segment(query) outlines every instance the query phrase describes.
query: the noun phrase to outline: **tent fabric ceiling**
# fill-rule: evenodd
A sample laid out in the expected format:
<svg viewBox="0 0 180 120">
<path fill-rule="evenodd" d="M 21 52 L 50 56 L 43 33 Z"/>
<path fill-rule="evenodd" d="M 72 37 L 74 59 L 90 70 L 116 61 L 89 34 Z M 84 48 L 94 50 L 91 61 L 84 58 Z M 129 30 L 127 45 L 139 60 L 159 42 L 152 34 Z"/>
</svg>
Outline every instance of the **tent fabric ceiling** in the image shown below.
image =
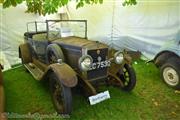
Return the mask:
<svg viewBox="0 0 180 120">
<path fill-rule="evenodd" d="M 88 19 L 88 28 L 89 38 L 102 41 L 117 49 L 124 49 L 137 50 L 142 52 L 145 57 L 149 59 L 153 59 L 154 57 L 161 49 L 167 42 L 172 40 L 176 41 L 180 40 L 180 37 L 177 37 L 180 32 L 180 0 L 174 0 L 171 1 L 167 0 L 160 0 L 156 1 L 148 0 L 138 0 L 138 4 L 134 6 L 128 6 L 122 7 L 122 0 L 104 0 L 104 4 L 91 6 L 92 5 L 86 5 L 86 6 L 75 11 L 74 2 L 68 6 L 68 11 L 70 15 L 71 19 Z"/>
<path fill-rule="evenodd" d="M 122 0 L 104 0 L 104 4 L 90 5 L 86 5 L 82 8 L 76 9 L 75 2 L 71 2 L 64 10 L 68 12 L 69 19 L 84 19 L 88 20 L 88 38 L 94 40 L 98 40 L 107 44 L 117 49 L 123 49 L 138 50 L 142 52 L 148 59 L 152 59 L 160 50 L 167 42 L 172 40 L 176 41 L 180 40 L 179 33 L 180 35 L 180 4 L 179 0 L 171 0 L 173 1 L 165 0 L 152 1 L 150 0 L 138 0 L 138 4 L 134 6 L 122 6 Z M 23 35 L 26 30 L 26 23 L 32 21 L 40 21 L 48 19 L 58 19 L 61 17 L 57 14 L 52 15 L 43 17 L 33 14 L 29 14 L 25 13 L 26 6 L 23 4 L 19 5 L 15 8 L 2 9 L 2 5 L 0 5 L 0 62 L 5 65 L 6 69 L 10 68 L 10 66 L 21 62 L 18 56 L 18 48 L 19 44 L 23 43 Z"/>
<path fill-rule="evenodd" d="M 37 14 L 29 14 L 25 13 L 26 7 L 26 5 L 25 4 L 21 4 L 14 8 L 15 7 L 12 7 L 5 9 L 2 8 L 2 5 L 0 5 L 0 63 L 4 65 L 5 69 L 5 70 L 10 68 L 11 66 L 12 65 L 17 64 L 21 62 L 19 58 L 18 52 L 18 48 L 19 44 L 23 43 L 24 39 L 24 32 L 28 31 L 27 30 L 26 25 L 27 22 L 36 21 L 44 21 L 47 19 L 57 19 L 59 18 L 58 14 L 50 15 L 43 17 L 45 16 L 40 16 Z"/>
</svg>

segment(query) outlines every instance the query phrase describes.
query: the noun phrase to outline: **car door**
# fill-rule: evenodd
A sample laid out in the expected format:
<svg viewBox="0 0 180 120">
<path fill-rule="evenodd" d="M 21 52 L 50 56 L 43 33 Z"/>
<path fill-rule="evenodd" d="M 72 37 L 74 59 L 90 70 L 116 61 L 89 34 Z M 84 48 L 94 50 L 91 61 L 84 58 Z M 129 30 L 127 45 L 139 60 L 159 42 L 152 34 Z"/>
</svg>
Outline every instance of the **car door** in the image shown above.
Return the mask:
<svg viewBox="0 0 180 120">
<path fill-rule="evenodd" d="M 46 38 L 46 35 L 48 34 L 44 33 L 40 33 L 42 34 L 37 34 L 33 35 L 32 40 L 33 44 L 33 48 L 37 56 L 40 61 L 45 62 L 46 54 L 46 47 L 48 46 L 48 42 Z"/>
</svg>

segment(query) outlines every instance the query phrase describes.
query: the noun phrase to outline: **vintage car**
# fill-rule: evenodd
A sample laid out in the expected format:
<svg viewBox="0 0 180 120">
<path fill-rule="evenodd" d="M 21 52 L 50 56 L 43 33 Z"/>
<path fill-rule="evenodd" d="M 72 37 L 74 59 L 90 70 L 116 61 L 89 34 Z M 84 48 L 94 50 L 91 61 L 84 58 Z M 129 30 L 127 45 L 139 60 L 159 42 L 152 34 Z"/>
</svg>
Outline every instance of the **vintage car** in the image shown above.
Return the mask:
<svg viewBox="0 0 180 120">
<path fill-rule="evenodd" d="M 158 68 L 160 68 L 160 70 L 161 76 L 164 82 L 169 86 L 177 90 L 180 90 L 180 36 L 175 40 L 171 40 L 166 43 L 165 44 L 160 50 L 156 56 L 155 56 L 153 61 Z M 180 32 L 177 34 L 180 35 Z"/>
<path fill-rule="evenodd" d="M 87 40 L 87 20 L 47 20 L 44 22 L 31 22 L 27 24 L 27 31 L 24 35 L 25 43 L 19 46 L 19 55 L 24 65 L 37 80 L 45 80 L 49 81 L 50 91 L 52 96 L 52 100 L 56 109 L 58 113 L 63 114 L 70 114 L 72 110 L 72 96 L 71 89 L 76 87 L 81 88 L 84 92 L 86 96 L 91 97 L 97 95 L 97 99 L 93 99 L 95 103 L 99 99 L 104 99 L 109 97 L 109 92 L 100 93 L 96 88 L 98 86 L 103 84 L 116 86 L 126 91 L 131 91 L 135 87 L 136 81 L 136 75 L 134 70 L 131 64 L 131 58 L 126 51 L 116 51 L 110 48 L 106 45 L 97 41 Z M 104 95 L 102 96 L 98 96 L 99 95 Z"/>
</svg>

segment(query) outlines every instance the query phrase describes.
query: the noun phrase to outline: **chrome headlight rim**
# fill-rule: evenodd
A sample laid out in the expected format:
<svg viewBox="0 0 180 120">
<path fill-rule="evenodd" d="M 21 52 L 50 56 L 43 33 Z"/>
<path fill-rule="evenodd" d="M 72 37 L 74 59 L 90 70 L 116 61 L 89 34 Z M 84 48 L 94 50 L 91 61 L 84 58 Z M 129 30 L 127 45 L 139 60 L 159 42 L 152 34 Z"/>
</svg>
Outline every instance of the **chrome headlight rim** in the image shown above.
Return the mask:
<svg viewBox="0 0 180 120">
<path fill-rule="evenodd" d="M 114 55 L 114 60 L 116 64 L 122 64 L 124 60 L 124 55 L 122 51 L 117 51 Z"/>
<path fill-rule="evenodd" d="M 90 55 L 85 55 L 79 58 L 79 67 L 82 71 L 87 71 L 90 70 L 91 67 L 92 66 L 93 60 L 92 57 Z M 85 61 L 85 59 L 89 59 L 90 61 L 89 65 L 86 65 L 84 64 L 85 62 L 84 61 Z M 83 62 L 84 62 L 84 63 Z"/>
</svg>

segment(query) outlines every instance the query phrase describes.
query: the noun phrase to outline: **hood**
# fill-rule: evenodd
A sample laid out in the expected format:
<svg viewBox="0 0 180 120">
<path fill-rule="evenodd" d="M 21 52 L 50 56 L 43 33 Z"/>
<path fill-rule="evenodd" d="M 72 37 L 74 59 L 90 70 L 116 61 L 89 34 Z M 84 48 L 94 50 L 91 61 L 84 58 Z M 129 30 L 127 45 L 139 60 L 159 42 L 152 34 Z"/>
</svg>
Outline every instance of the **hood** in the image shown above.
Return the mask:
<svg viewBox="0 0 180 120">
<path fill-rule="evenodd" d="M 95 41 L 89 40 L 84 38 L 76 37 L 72 36 L 72 37 L 61 38 L 53 41 L 55 43 L 57 43 L 61 45 L 66 45 L 78 47 L 82 48 L 93 49 L 99 49 L 108 48 L 108 46 L 102 43 Z"/>
</svg>

